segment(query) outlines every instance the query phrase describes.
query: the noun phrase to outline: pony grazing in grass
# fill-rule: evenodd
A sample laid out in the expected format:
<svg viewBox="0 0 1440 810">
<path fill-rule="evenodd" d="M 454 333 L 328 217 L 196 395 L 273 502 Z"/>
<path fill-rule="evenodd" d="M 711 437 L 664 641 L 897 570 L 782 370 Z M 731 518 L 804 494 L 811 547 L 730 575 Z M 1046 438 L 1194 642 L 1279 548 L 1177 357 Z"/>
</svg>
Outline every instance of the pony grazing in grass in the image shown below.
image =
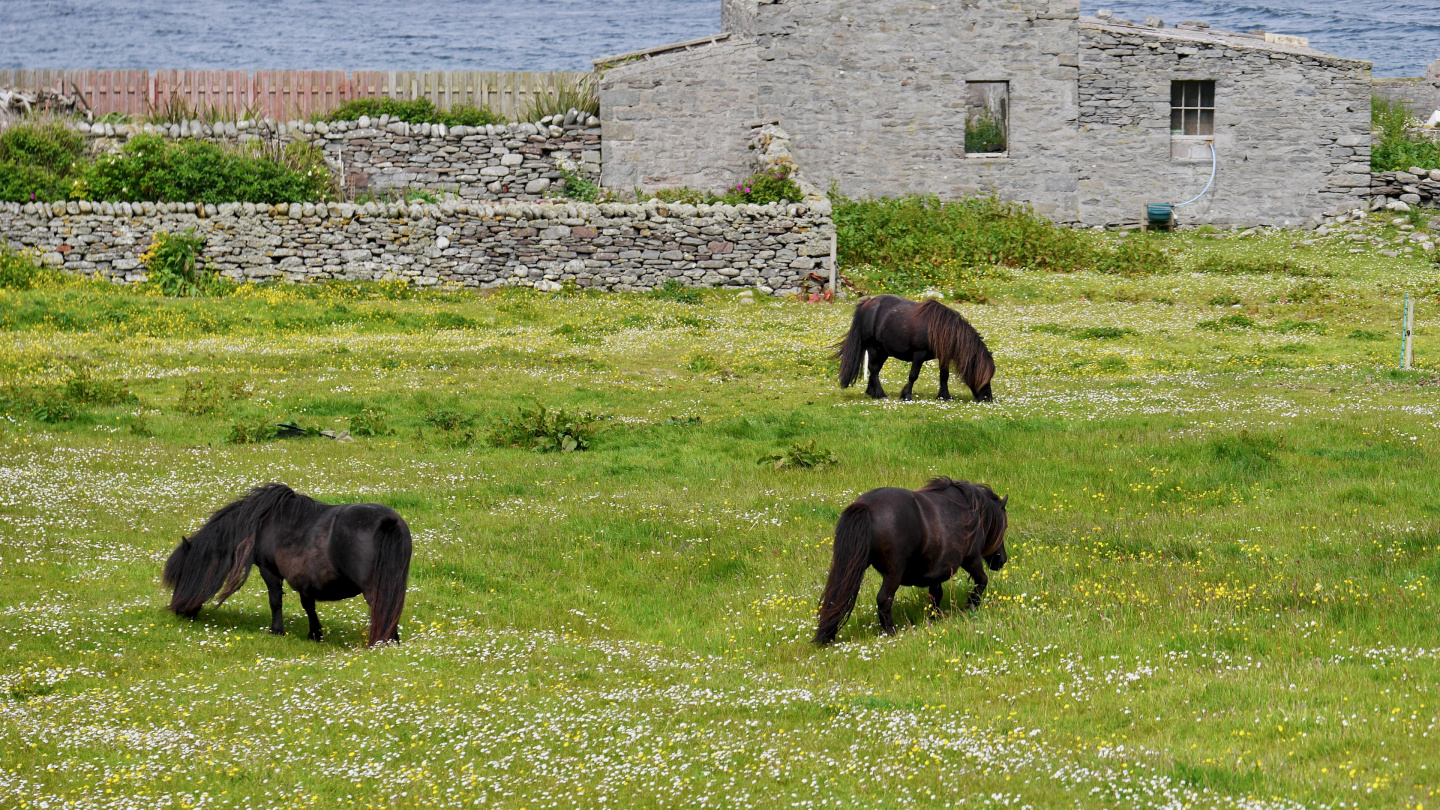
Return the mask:
<svg viewBox="0 0 1440 810">
<path fill-rule="evenodd" d="M 170 610 L 193 619 L 205 603 L 219 591 L 217 607 L 244 584 L 252 566 L 257 566 L 268 589 L 272 619 L 270 633 L 283 635 L 282 584 L 287 581 L 298 594 L 309 621 L 309 638 L 320 642 L 323 633 L 315 608 L 315 601 L 335 601 L 363 594 L 371 609 L 368 644 L 398 640 L 398 621 L 403 608 L 412 546 L 408 526 L 397 512 L 380 504 L 328 505 L 298 493 L 278 482 L 256 487 L 243 498 L 218 509 L 194 535 L 184 538 L 165 563 L 162 580 L 173 589 Z"/>
<path fill-rule="evenodd" d="M 917 491 L 898 488 L 880 488 L 864 493 L 842 512 L 835 531 L 832 562 L 820 607 L 815 642 L 822 645 L 832 642 L 852 611 L 867 567 L 874 566 L 882 577 L 877 600 L 879 620 L 886 635 L 896 633 L 891 606 L 900 585 L 928 587 L 933 608 L 938 610 L 943 596 L 942 584 L 962 568 L 975 583 L 965 607 L 977 608 L 989 581 L 984 567 L 999 571 L 1008 559 L 1004 543 L 1008 498 L 999 498 L 988 486 L 938 477 Z"/>
<path fill-rule="evenodd" d="M 901 399 L 910 401 L 913 388 L 925 362 L 935 359 L 939 366 L 939 400 L 952 399 L 948 387 L 950 370 L 952 365 L 971 390 L 975 401 L 993 401 L 990 383 L 995 371 L 993 358 L 979 333 L 959 314 L 937 301 L 929 300 L 919 303 L 893 295 L 882 295 L 864 300 L 856 306 L 850 330 L 836 348 L 836 355 L 840 362 L 839 380 L 842 388 L 849 388 L 859 378 L 863 362 L 868 354 L 869 377 L 866 393 L 873 398 L 886 397 L 879 374 L 888 357 L 912 363 L 909 378 L 901 393 Z"/>
</svg>

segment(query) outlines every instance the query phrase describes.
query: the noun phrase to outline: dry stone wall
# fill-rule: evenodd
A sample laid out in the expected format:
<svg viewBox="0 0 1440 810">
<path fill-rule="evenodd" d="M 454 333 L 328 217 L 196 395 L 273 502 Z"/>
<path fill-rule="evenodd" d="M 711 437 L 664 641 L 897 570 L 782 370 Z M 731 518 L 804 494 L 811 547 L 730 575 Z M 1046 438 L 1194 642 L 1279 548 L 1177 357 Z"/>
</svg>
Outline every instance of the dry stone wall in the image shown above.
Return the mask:
<svg viewBox="0 0 1440 810">
<path fill-rule="evenodd" d="M 1302 225 L 1322 212 L 1345 210 L 1370 191 L 1369 64 L 1296 48 L 1287 48 L 1233 34 L 1085 20 L 1081 26 L 1079 182 L 1081 219 L 1084 224 L 1107 225 L 1138 222 L 1147 202 L 1181 202 L 1202 191 L 1213 166 L 1207 149 L 1202 158 L 1173 158 L 1170 120 L 1172 80 L 1212 80 L 1216 83 L 1214 141 L 1219 164 L 1213 188 L 1197 205 L 1177 211 L 1178 220 L 1188 223 Z"/>
<path fill-rule="evenodd" d="M 318 122 L 241 121 L 208 125 L 198 121 L 169 125 L 80 125 L 80 131 L 95 142 L 96 148 L 115 148 L 137 134 L 148 133 L 174 139 L 195 138 L 232 143 L 254 140 L 280 144 L 303 140 L 322 149 L 329 164 L 341 175 L 348 197 L 408 187 L 458 195 L 462 199 L 534 201 L 544 198 L 561 180 L 560 162 L 565 161 L 576 171 L 598 179 L 602 160 L 599 121 L 593 117 L 569 115 L 554 121 L 478 127 L 419 124 L 364 117 L 356 121 Z"/>
<path fill-rule="evenodd" d="M 810 272 L 824 266 L 834 231 L 828 201 L 806 205 L 708 205 L 540 203 L 487 203 L 449 202 L 438 205 L 333 204 L 253 205 L 38 203 L 0 203 L 0 238 L 14 248 L 32 250 L 48 264 L 125 283 L 145 280 L 140 257 L 158 230 L 176 234 L 191 229 L 206 237 L 205 259 L 223 275 L 239 281 L 289 281 L 406 279 L 417 285 L 496 286 L 510 284 L 556 291 L 567 282 L 584 288 L 641 292 L 674 280 L 695 287 L 753 287 L 765 293 L 787 294 L 797 291 Z"/>
<path fill-rule="evenodd" d="M 1421 206 L 1440 207 L 1440 169 L 1426 170 L 1419 167 L 1411 167 L 1411 171 L 1392 171 L 1373 174 L 1369 193 L 1378 198 L 1390 198 L 1408 206 Z"/>
</svg>

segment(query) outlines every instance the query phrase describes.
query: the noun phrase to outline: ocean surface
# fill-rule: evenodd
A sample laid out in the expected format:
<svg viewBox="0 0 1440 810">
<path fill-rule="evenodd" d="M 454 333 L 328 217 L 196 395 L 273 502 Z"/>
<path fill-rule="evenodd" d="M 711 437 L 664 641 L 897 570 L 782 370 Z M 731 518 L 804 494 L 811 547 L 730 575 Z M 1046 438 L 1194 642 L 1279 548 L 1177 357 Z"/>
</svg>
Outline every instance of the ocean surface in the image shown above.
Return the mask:
<svg viewBox="0 0 1440 810">
<path fill-rule="evenodd" d="M 0 68 L 133 68 L 536 70 L 589 70 L 592 59 L 719 32 L 719 0 L 282 0 L 0 0 Z M 1429 62 L 1440 58 L 1440 0 L 1269 0 L 1265 2 L 1225 3 L 1202 0 L 1114 0 L 1098 4 L 1085 1 L 1084 12 L 1109 7 L 1117 17 L 1138 21 L 1153 13 L 1166 21 L 1198 20 L 1233 30 L 1267 30 L 1310 37 L 1312 46 L 1340 55 L 1372 60 L 1376 76 L 1420 76 Z"/>
</svg>

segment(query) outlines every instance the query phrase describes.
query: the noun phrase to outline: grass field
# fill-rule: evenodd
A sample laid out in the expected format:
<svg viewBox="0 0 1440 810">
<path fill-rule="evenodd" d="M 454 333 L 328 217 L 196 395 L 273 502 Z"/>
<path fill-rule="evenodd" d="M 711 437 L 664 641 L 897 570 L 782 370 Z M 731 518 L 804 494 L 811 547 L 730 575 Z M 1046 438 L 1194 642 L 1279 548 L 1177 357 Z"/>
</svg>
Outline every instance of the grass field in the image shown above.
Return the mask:
<svg viewBox="0 0 1440 810">
<path fill-rule="evenodd" d="M 249 288 L 228 297 L 176 300 L 81 285 L 0 294 L 0 368 L 11 415 L 0 421 L 0 793 L 4 807 L 1246 807 L 1440 807 L 1440 341 L 1433 326 L 1440 273 L 1419 254 L 1392 258 L 1278 234 L 1245 239 L 1171 236 L 1183 266 L 1212 269 L 1145 278 L 1018 272 L 984 282 L 985 304 L 960 304 L 997 355 L 996 403 L 936 403 L 933 366 L 908 404 L 837 390 L 827 349 L 846 329 L 850 307 L 740 300 L 719 291 L 694 304 L 637 295 L 406 293 L 391 287 Z M 416 539 L 401 644 L 366 651 L 363 601 L 320 605 L 327 640 L 309 643 L 297 598 L 286 596 L 288 637 L 271 637 L 260 580 L 192 623 L 168 615 L 158 568 L 175 542 L 221 504 L 270 479 L 330 501 L 383 501 L 406 516 Z M 947 585 L 944 613 L 928 617 L 923 590 L 902 589 L 893 639 L 876 632 L 873 571 L 837 646 L 809 644 L 835 517 L 856 494 L 881 485 L 917 486 L 936 473 L 988 483 L 1010 498 L 1009 560 L 976 612 L 959 611 L 970 584 Z M 602 415 L 589 450 L 565 454 L 492 447 L 485 439 L 495 420 L 536 403 Z M 1416 372 L 1395 372 L 1402 291 L 1422 292 Z M 230 443 L 278 420 L 378 435 Z M 809 440 L 839 459 L 829 468 L 777 470 L 756 460 Z M 897 393 L 906 369 L 892 363 L 885 384 Z"/>
</svg>

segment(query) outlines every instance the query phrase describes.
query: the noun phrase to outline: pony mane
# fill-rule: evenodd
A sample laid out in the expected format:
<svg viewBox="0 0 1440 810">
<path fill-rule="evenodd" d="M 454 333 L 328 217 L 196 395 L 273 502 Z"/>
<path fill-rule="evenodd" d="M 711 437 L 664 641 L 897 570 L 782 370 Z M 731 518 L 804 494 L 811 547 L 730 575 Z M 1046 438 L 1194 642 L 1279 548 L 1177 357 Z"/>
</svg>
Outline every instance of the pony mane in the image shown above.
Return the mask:
<svg viewBox="0 0 1440 810">
<path fill-rule="evenodd" d="M 162 573 L 162 581 L 174 589 L 170 608 L 178 614 L 193 616 L 210 597 L 221 591 L 217 605 L 242 586 L 251 566 L 256 533 L 270 519 L 291 523 L 311 517 L 326 505 L 294 491 L 283 483 L 270 483 L 254 488 L 242 498 L 218 509 L 193 535 L 184 539 L 167 560 Z"/>
<path fill-rule="evenodd" d="M 1003 539 L 1003 531 L 1008 522 L 1003 501 L 988 485 L 956 480 L 941 475 L 930 479 L 918 492 L 943 492 L 954 487 L 976 513 L 977 519 L 976 532 L 984 538 L 985 554 L 993 553 Z"/>
<path fill-rule="evenodd" d="M 919 304 L 917 316 L 926 327 L 929 345 L 935 353 L 937 362 L 942 369 L 953 364 L 956 371 L 971 389 L 977 391 L 989 383 L 995 373 L 993 358 L 981 335 L 963 316 L 936 300 L 928 299 Z"/>
</svg>

